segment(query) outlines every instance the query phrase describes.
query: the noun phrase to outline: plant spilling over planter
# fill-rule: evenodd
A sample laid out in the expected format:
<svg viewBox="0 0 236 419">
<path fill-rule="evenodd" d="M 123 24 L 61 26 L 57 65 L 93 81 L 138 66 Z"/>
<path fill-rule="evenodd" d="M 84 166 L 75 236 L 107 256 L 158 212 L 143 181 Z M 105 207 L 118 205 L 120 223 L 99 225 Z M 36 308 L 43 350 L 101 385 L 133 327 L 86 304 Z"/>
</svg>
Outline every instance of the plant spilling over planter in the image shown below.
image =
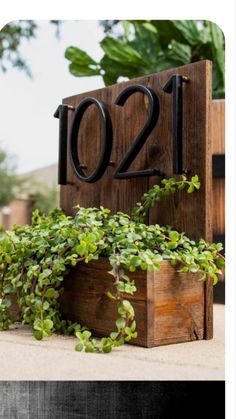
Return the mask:
<svg viewBox="0 0 236 419">
<path fill-rule="evenodd" d="M 183 175 L 180 180 L 170 179 L 161 181 L 161 186 L 156 185 L 142 196 L 141 202 L 136 204 L 130 216 L 120 212 L 113 215 L 105 208 L 79 208 L 74 218 L 67 216 L 59 209 L 55 209 L 49 216 L 39 215 L 38 210 L 33 213 L 32 226 L 15 227 L 12 232 L 8 231 L 0 240 L 0 330 L 7 330 L 12 322 L 19 320 L 32 326 L 35 338 L 39 340 L 56 332 L 67 334 L 75 333 L 79 341 L 76 346 L 76 350 L 90 352 L 110 352 L 112 348 L 137 337 L 134 308 L 125 296 L 134 294 L 136 290 L 135 281 L 130 279 L 129 274 L 137 269 L 152 271 L 160 271 L 160 261 L 167 260 L 181 272 L 200 273 L 202 282 L 209 277 L 216 283 L 221 272 L 221 268 L 224 264 L 224 259 L 220 253 L 222 244 L 210 244 L 201 239 L 197 242 L 192 241 L 184 234 L 159 225 L 145 225 L 144 220 L 149 208 L 154 206 L 160 199 L 168 196 L 178 190 L 186 188 L 189 194 L 201 186 L 196 175 L 189 180 Z M 90 331 L 83 326 L 61 318 L 59 298 L 63 291 L 63 279 L 70 269 L 82 262 L 88 263 L 100 257 L 108 257 L 111 267 L 110 274 L 116 289 L 107 293 L 108 297 L 117 301 L 118 317 L 115 331 L 100 340 L 92 337 Z M 19 308 L 17 316 L 10 307 L 15 298 Z"/>
</svg>

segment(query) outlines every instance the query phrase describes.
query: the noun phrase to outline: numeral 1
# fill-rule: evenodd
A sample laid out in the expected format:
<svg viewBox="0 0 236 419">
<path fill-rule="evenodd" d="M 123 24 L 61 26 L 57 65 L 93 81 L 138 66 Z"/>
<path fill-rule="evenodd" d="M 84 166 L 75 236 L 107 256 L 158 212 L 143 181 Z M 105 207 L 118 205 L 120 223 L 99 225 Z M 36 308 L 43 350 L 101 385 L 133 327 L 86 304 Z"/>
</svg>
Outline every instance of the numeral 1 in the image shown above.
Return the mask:
<svg viewBox="0 0 236 419">
<path fill-rule="evenodd" d="M 167 82 L 163 88 L 163 90 L 167 93 L 173 94 L 172 105 L 173 142 L 173 174 L 183 174 L 183 155 L 182 132 L 183 107 L 182 100 L 182 89 L 183 77 L 180 75 L 173 75 Z"/>
<path fill-rule="evenodd" d="M 69 109 L 68 105 L 60 104 L 54 114 L 54 118 L 59 118 L 59 147 L 58 170 L 58 184 L 61 185 L 66 185 L 67 183 L 67 135 L 68 113 L 68 109 Z"/>
</svg>

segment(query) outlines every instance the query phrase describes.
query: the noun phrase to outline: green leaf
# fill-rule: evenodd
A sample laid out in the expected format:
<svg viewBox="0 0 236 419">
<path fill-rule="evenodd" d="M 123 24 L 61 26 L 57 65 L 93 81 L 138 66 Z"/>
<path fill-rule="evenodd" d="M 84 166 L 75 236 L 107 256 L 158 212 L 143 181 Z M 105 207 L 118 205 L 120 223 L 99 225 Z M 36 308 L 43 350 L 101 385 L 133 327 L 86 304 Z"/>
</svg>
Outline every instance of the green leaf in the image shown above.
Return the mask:
<svg viewBox="0 0 236 419">
<path fill-rule="evenodd" d="M 102 349 L 104 353 L 110 353 L 112 349 L 112 345 L 107 345 L 102 348 Z"/>
<path fill-rule="evenodd" d="M 173 20 L 172 23 L 176 30 L 178 30 L 180 36 L 191 46 L 203 43 L 205 42 L 205 38 L 204 33 L 202 29 L 198 28 L 197 23 L 195 20 Z"/>
<path fill-rule="evenodd" d="M 110 336 L 112 340 L 116 340 L 119 335 L 119 332 L 112 332 L 110 335 Z"/>
<path fill-rule="evenodd" d="M 221 258 L 220 257 L 216 259 L 216 263 L 217 267 L 221 268 L 222 267 L 225 265 L 225 261 Z"/>
<path fill-rule="evenodd" d="M 83 350 L 84 346 L 85 345 L 81 342 L 77 344 L 76 343 L 75 350 L 81 352 Z"/>
<path fill-rule="evenodd" d="M 173 241 L 167 243 L 167 248 L 171 250 L 176 249 L 178 245 L 176 242 L 171 242 Z"/>
<path fill-rule="evenodd" d="M 212 40 L 211 46 L 212 48 L 213 59 L 214 59 L 217 70 L 219 81 L 219 88 L 225 89 L 224 88 L 224 80 L 225 66 L 224 45 L 224 36 L 222 31 L 219 27 L 219 26 L 212 22 L 208 21 L 207 20 L 207 24 L 209 28 L 211 34 Z"/>
<path fill-rule="evenodd" d="M 196 175 L 192 177 L 191 180 L 192 185 L 197 189 L 198 189 L 200 188 L 200 184 L 199 179 L 197 175 Z"/>
<path fill-rule="evenodd" d="M 153 33 L 156 34 L 158 33 L 156 27 L 152 24 L 149 22 L 144 22 L 142 25 L 144 28 Z"/>
<path fill-rule="evenodd" d="M 2 306 L 6 308 L 9 308 L 12 304 L 11 300 L 7 299 L 3 299 L 1 303 Z"/>
<path fill-rule="evenodd" d="M 141 260 L 139 256 L 132 256 L 130 260 L 130 264 L 136 267 L 140 266 L 141 262 Z"/>
<path fill-rule="evenodd" d="M 78 339 L 83 340 L 83 336 L 81 331 L 77 330 L 75 330 L 75 335 Z"/>
<path fill-rule="evenodd" d="M 58 292 L 53 288 L 48 288 L 45 294 L 45 297 L 48 298 L 57 298 L 58 294 Z"/>
<path fill-rule="evenodd" d="M 191 47 L 188 45 L 184 45 L 186 44 L 179 43 L 173 40 L 171 43 L 171 49 L 169 53 L 169 57 L 173 57 L 174 59 L 178 60 L 180 64 L 184 64 L 192 62 L 191 61 Z"/>
<path fill-rule="evenodd" d="M 53 327 L 53 321 L 49 319 L 45 319 L 47 320 L 44 320 L 43 325 L 43 329 L 47 330 L 51 330 Z"/>
<path fill-rule="evenodd" d="M 48 310 L 50 306 L 48 302 L 46 300 L 43 304 L 43 308 L 44 310 Z"/>
<path fill-rule="evenodd" d="M 190 265 L 189 267 L 189 271 L 192 273 L 194 273 L 198 272 L 199 269 L 197 265 Z"/>
<path fill-rule="evenodd" d="M 91 332 L 86 330 L 87 331 L 82 332 L 82 339 L 86 341 L 91 337 Z"/>
<path fill-rule="evenodd" d="M 84 77 L 100 75 L 101 69 L 100 71 L 100 67 L 90 67 L 80 66 L 79 64 L 75 63 L 71 63 L 69 66 L 69 70 L 71 73 L 72 74 L 77 77 Z"/>
<path fill-rule="evenodd" d="M 187 194 L 188 192 L 189 194 L 193 192 L 194 192 L 194 185 L 192 184 L 190 184 L 187 190 Z"/>
<path fill-rule="evenodd" d="M 130 66 L 146 66 L 147 64 L 146 62 L 139 53 L 126 43 L 116 39 L 110 38 L 112 37 L 105 37 L 100 44 L 104 51 L 110 59 L 115 61 L 116 62 L 124 64 L 128 64 Z"/>
<path fill-rule="evenodd" d="M 134 320 L 131 324 L 130 328 L 132 332 L 134 332 L 136 328 L 136 321 Z"/>
<path fill-rule="evenodd" d="M 177 242 L 179 239 L 179 233 L 176 231 L 170 231 L 169 236 L 172 242 Z"/>
<path fill-rule="evenodd" d="M 33 336 L 38 340 L 42 340 L 43 338 L 43 331 L 41 330 L 36 330 L 35 332 L 34 330 Z"/>
<path fill-rule="evenodd" d="M 67 48 L 65 52 L 65 58 L 66 58 L 72 62 L 81 66 L 95 65 L 97 64 L 86 52 L 79 48 L 77 47 L 71 46 Z"/>
<path fill-rule="evenodd" d="M 120 330 L 124 328 L 125 326 L 125 319 L 121 318 L 117 320 L 116 323 L 117 329 Z"/>
<path fill-rule="evenodd" d="M 92 344 L 90 343 L 91 344 L 86 344 L 85 348 L 85 352 L 88 353 L 93 353 L 94 352 L 94 348 Z"/>
<path fill-rule="evenodd" d="M 109 291 L 105 294 L 111 299 L 116 300 L 116 297 Z"/>
<path fill-rule="evenodd" d="M 14 289 L 12 285 L 10 284 L 6 286 L 3 288 L 4 295 L 5 294 L 9 294 L 14 293 Z"/>
<path fill-rule="evenodd" d="M 125 327 L 125 329 L 124 330 L 127 335 L 131 335 L 132 333 L 131 329 L 129 328 L 131 327 Z"/>
<path fill-rule="evenodd" d="M 40 319 L 36 319 L 34 322 L 33 327 L 35 330 L 41 331 L 42 329 L 42 324 Z"/>
</svg>

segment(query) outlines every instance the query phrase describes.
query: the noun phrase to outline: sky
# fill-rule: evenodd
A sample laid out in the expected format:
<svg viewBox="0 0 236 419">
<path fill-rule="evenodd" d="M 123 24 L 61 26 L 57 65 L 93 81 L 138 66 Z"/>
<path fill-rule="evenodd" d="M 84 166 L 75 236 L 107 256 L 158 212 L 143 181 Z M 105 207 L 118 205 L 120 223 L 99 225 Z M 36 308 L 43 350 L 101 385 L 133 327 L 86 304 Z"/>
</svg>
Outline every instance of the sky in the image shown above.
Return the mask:
<svg viewBox="0 0 236 419">
<path fill-rule="evenodd" d="M 66 21 L 61 25 L 59 41 L 55 35 L 55 27 L 47 21 L 38 21 L 39 28 L 37 38 L 30 41 L 24 41 L 19 49 L 30 66 L 33 76 L 32 80 L 23 72 L 12 68 L 5 73 L 0 73 L 0 113 L 1 117 L 0 134 L 0 144 L 10 154 L 15 156 L 17 173 L 22 173 L 55 163 L 58 159 L 58 138 L 59 122 L 53 115 L 56 109 L 61 102 L 62 98 L 103 87 L 103 81 L 101 76 L 77 78 L 70 74 L 68 68 L 69 61 L 64 58 L 65 48 L 71 45 L 79 46 L 94 58 L 99 60 L 104 54 L 98 42 L 104 37 L 103 31 L 96 20 L 88 21 Z"/>
</svg>

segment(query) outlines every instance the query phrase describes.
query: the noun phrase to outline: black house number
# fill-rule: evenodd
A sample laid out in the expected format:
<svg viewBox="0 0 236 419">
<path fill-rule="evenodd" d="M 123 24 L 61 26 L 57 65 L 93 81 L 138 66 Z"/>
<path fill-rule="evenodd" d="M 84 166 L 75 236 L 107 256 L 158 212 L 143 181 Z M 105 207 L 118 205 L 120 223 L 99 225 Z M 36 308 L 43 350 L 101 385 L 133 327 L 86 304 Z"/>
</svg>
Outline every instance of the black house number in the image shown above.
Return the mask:
<svg viewBox="0 0 236 419">
<path fill-rule="evenodd" d="M 69 153 L 73 169 L 77 177 L 82 181 L 93 183 L 99 180 L 103 175 L 109 165 L 113 142 L 113 133 L 112 122 L 107 108 L 104 102 L 92 97 L 87 97 L 81 101 L 75 110 L 69 140 Z M 156 169 L 151 169 L 136 171 L 127 171 L 141 150 L 158 121 L 160 110 L 159 99 L 153 90 L 142 85 L 134 84 L 124 89 L 118 96 L 115 101 L 115 105 L 123 107 L 127 99 L 136 92 L 140 92 L 146 95 L 149 103 L 147 120 L 137 136 L 134 139 L 130 147 L 115 171 L 114 178 L 119 179 L 125 179 L 143 176 L 151 176 L 160 174 L 160 171 Z M 87 176 L 83 170 L 83 166 L 79 158 L 77 140 L 82 119 L 90 105 L 94 105 L 97 107 L 101 120 L 102 131 L 101 136 L 102 149 L 97 166 L 91 174 Z M 173 155 L 173 174 L 180 174 L 183 172 L 182 165 L 182 82 L 186 81 L 186 77 L 179 75 L 173 75 L 167 82 L 163 88 L 164 92 L 172 94 Z M 58 183 L 61 185 L 67 185 L 67 136 L 68 110 L 72 107 L 61 104 L 57 109 L 54 116 L 59 119 L 59 156 Z"/>
</svg>

